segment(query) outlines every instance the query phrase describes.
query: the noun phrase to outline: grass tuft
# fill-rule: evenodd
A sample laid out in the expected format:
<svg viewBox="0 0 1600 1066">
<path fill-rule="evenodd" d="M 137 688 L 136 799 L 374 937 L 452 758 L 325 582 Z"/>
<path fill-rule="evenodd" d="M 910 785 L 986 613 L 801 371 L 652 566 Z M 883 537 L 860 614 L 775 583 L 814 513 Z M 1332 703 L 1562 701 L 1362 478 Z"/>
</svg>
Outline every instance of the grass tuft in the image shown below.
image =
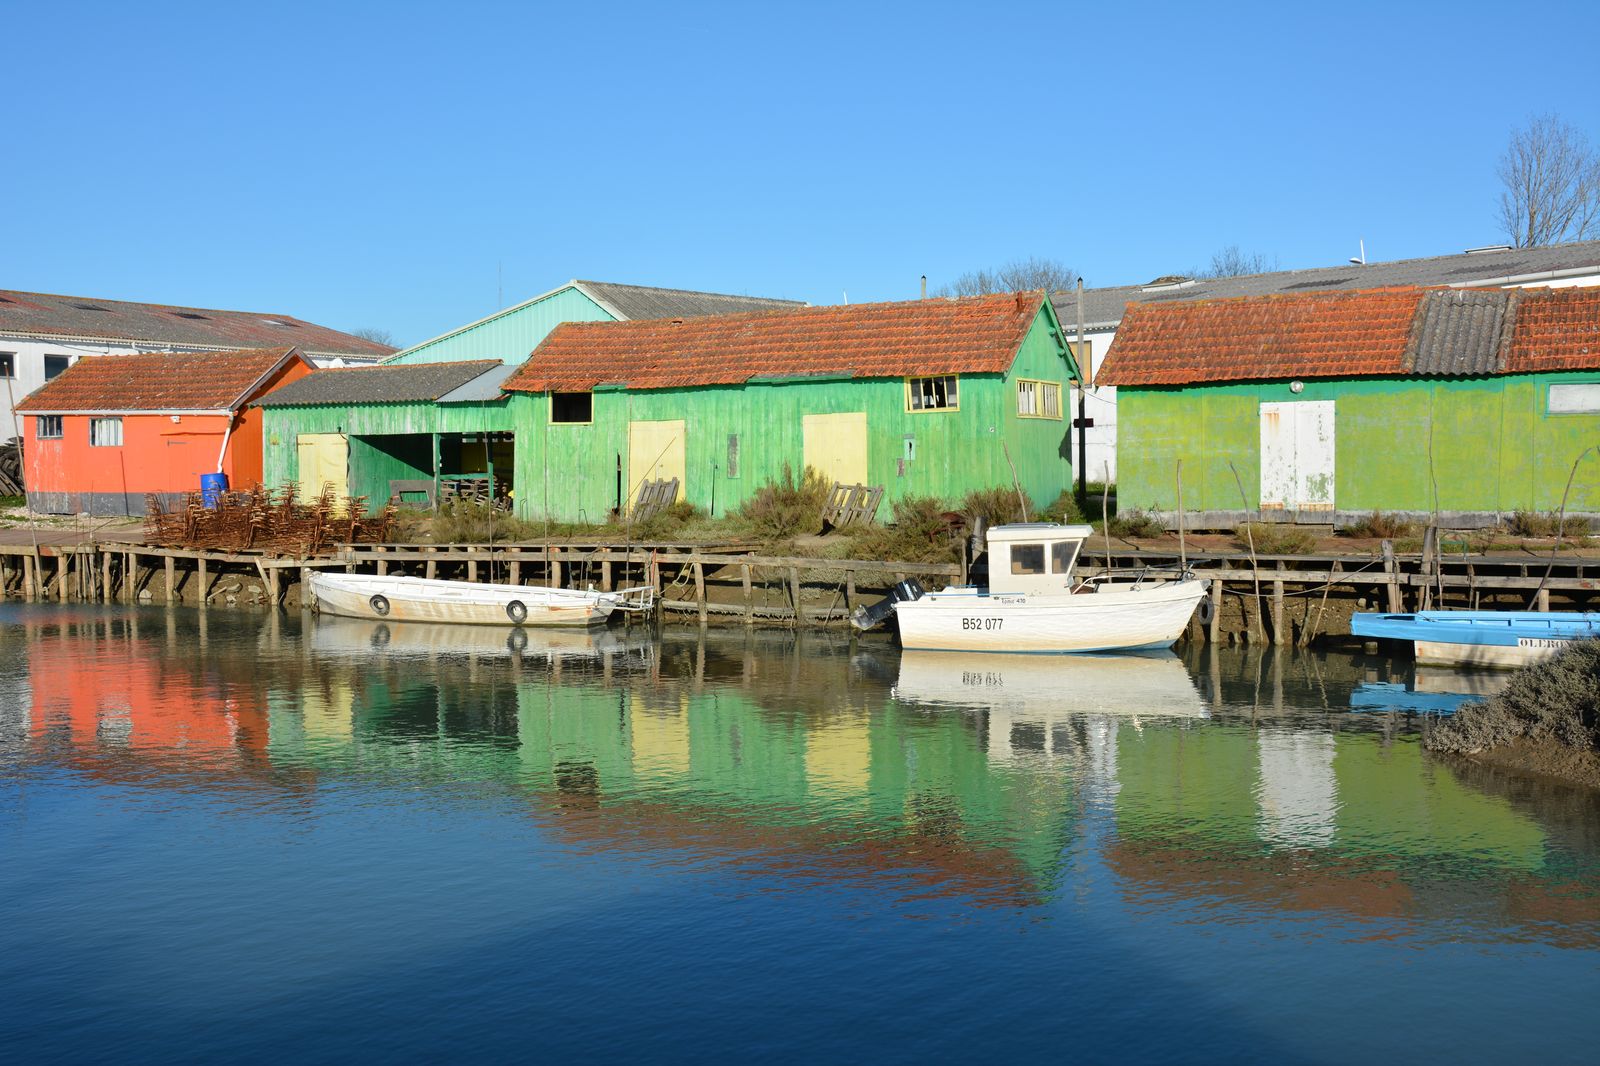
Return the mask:
<svg viewBox="0 0 1600 1066">
<path fill-rule="evenodd" d="M 895 560 L 918 562 L 953 562 L 958 556 L 960 539 L 952 536 L 949 514 L 942 501 L 931 497 L 909 497 L 897 501 L 893 508 L 893 525 L 870 527 L 851 536 L 849 552 L 853 558 Z"/>
<path fill-rule="evenodd" d="M 1563 520 L 1557 512 L 1518 511 L 1513 513 L 1507 522 L 1507 531 L 1513 535 L 1528 538 L 1547 538 L 1559 535 L 1566 536 L 1587 535 L 1589 524 L 1587 520 L 1568 516 Z"/>
<path fill-rule="evenodd" d="M 1371 514 L 1345 527 L 1343 531 L 1344 535 L 1357 538 L 1387 539 L 1392 540 L 1419 536 L 1419 524 L 1375 509 Z"/>
<path fill-rule="evenodd" d="M 1248 549 L 1253 541 L 1254 551 L 1260 554 L 1279 555 L 1306 554 L 1312 552 L 1317 544 L 1315 538 L 1309 531 L 1290 524 L 1253 522 L 1241 524 L 1236 531 L 1234 540 L 1239 547 Z"/>
</svg>

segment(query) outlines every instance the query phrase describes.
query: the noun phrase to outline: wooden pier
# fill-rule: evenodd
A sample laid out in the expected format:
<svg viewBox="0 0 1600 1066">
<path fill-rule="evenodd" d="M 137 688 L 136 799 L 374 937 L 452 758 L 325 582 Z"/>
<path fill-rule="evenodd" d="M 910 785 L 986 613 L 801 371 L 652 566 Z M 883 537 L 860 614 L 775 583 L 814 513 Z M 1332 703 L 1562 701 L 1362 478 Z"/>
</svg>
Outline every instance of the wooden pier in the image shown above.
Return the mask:
<svg viewBox="0 0 1600 1066">
<path fill-rule="evenodd" d="M 931 588 L 966 581 L 965 565 L 759 555 L 747 546 L 625 545 L 566 542 L 508 545 L 349 545 L 320 556 L 300 557 L 105 542 L 85 544 L 0 545 L 0 598 L 30 602 L 298 606 L 310 572 L 324 570 L 608 590 L 643 585 L 655 588 L 663 616 L 751 625 L 845 625 L 856 605 L 878 601 L 896 581 L 912 578 Z M 1189 634 L 1196 640 L 1305 645 L 1320 636 L 1344 635 L 1352 610 L 1398 611 L 1433 608 L 1587 609 L 1600 590 L 1600 559 L 1524 555 L 1251 555 L 1238 552 L 1189 553 L 1186 564 L 1210 584 L 1210 606 L 1197 613 Z M 1176 553 L 1086 544 L 1079 564 L 1086 576 L 1105 571 L 1173 568 L 1181 562 Z"/>
</svg>

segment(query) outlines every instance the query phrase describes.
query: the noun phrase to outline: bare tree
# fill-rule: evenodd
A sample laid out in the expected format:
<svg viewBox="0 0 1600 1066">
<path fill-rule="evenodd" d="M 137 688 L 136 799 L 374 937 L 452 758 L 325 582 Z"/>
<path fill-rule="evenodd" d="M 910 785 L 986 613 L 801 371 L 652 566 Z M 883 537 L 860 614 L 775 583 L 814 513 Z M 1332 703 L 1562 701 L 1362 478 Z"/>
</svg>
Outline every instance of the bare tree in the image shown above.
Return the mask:
<svg viewBox="0 0 1600 1066">
<path fill-rule="evenodd" d="M 399 347 L 390 331 L 384 329 L 372 327 L 364 327 L 351 330 L 350 335 L 379 344 L 394 348 Z"/>
<path fill-rule="evenodd" d="M 1232 244 L 1214 253 L 1208 266 L 1192 271 L 1190 276 L 1201 279 L 1221 278 L 1270 272 L 1279 269 L 1278 260 L 1259 253 L 1244 253 L 1238 244 Z"/>
<path fill-rule="evenodd" d="M 1498 217 L 1503 230 L 1517 247 L 1539 246 L 1600 235 L 1600 155 L 1582 132 L 1552 113 L 1531 118 L 1526 126 L 1514 131 L 1496 170 L 1503 186 Z"/>
<path fill-rule="evenodd" d="M 1079 273 L 1056 260 L 1030 257 L 1009 262 L 996 270 L 981 270 L 962 274 L 950 283 L 934 291 L 936 296 L 968 296 L 1004 292 L 1042 290 L 1048 293 L 1071 289 L 1076 285 Z"/>
</svg>

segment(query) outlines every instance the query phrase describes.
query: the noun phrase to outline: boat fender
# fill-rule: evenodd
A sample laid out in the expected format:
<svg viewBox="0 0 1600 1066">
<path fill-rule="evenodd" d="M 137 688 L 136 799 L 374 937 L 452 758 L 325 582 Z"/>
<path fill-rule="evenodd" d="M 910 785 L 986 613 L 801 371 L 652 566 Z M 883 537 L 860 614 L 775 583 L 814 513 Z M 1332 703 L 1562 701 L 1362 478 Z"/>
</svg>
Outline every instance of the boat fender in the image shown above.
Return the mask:
<svg viewBox="0 0 1600 1066">
<path fill-rule="evenodd" d="M 1198 602 L 1197 609 L 1197 615 L 1199 622 L 1203 625 L 1209 625 L 1211 622 L 1215 613 L 1215 603 L 1208 597 L 1202 599 Z"/>
<path fill-rule="evenodd" d="M 369 599 L 369 605 L 376 614 L 380 616 L 387 616 L 390 611 L 390 602 L 383 594 L 374 594 Z"/>
<path fill-rule="evenodd" d="M 508 617 L 513 623 L 522 624 L 528 616 L 528 610 L 524 603 L 518 600 L 512 600 L 506 604 L 505 610 Z"/>
</svg>

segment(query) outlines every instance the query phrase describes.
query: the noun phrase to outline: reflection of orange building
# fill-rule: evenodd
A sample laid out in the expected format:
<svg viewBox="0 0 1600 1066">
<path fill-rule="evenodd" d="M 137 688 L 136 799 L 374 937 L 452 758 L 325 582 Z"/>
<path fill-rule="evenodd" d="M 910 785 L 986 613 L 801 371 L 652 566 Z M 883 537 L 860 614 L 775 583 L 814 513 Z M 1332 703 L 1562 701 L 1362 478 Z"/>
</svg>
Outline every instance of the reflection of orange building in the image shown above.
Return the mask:
<svg viewBox="0 0 1600 1066">
<path fill-rule="evenodd" d="M 24 420 L 27 491 L 30 507 L 48 513 L 143 514 L 146 494 L 157 494 L 172 502 L 199 489 L 201 475 L 222 472 L 233 486 L 247 488 L 262 481 L 263 447 L 261 413 L 246 406 L 265 392 L 310 373 L 311 365 L 293 348 L 187 354 L 159 353 L 82 359 L 16 405 Z"/>
<path fill-rule="evenodd" d="M 264 751 L 267 743 L 267 715 L 261 694 L 248 686 L 206 681 L 167 660 L 156 640 L 134 638 L 118 639 L 92 627 L 81 633 L 71 625 L 39 629 L 29 645 L 33 732 L 39 739 L 64 736 L 85 755 L 102 748 L 141 748 L 182 755 Z"/>
</svg>

